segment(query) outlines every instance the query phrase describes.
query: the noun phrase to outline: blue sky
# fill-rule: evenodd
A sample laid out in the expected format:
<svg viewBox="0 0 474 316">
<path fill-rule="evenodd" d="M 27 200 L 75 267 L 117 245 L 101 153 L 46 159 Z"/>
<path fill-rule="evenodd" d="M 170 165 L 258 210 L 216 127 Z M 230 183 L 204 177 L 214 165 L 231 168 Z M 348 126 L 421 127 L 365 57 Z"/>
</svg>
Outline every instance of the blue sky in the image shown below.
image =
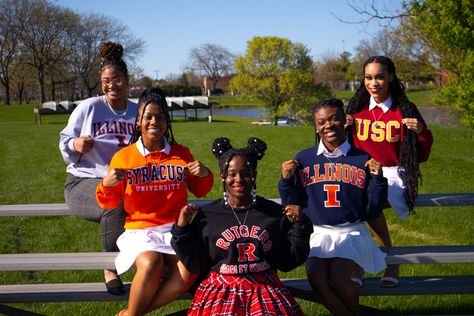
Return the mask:
<svg viewBox="0 0 474 316">
<path fill-rule="evenodd" d="M 338 54 L 345 50 L 353 53 L 355 48 L 362 39 L 369 39 L 381 27 L 375 22 L 365 25 L 346 24 L 338 21 L 334 15 L 346 20 L 357 20 L 361 17 L 348 5 L 346 0 L 235 0 L 231 1 L 219 0 L 91 0 L 56 0 L 58 5 L 72 9 L 79 13 L 100 13 L 113 18 L 126 25 L 135 37 L 140 38 L 145 42 L 145 53 L 136 62 L 138 66 L 142 67 L 147 75 L 153 78 L 162 78 L 171 73 L 180 74 L 188 61 L 189 51 L 193 48 L 205 43 L 220 44 L 236 55 L 245 53 L 247 42 L 255 36 L 277 36 L 287 38 L 295 42 L 299 42 L 307 46 L 313 59 L 318 59 L 331 52 Z M 401 0 L 378 1 L 388 7 L 400 7 Z M 373 0 L 352 0 L 352 3 L 362 6 L 371 4 Z"/>
</svg>

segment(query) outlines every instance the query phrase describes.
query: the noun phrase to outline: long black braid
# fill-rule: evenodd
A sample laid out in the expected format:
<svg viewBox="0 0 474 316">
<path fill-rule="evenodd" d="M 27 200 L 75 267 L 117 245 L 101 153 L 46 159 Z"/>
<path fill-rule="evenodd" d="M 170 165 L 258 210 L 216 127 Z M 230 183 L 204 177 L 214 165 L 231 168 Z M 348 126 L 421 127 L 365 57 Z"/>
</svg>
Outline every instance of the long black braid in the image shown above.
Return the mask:
<svg viewBox="0 0 474 316">
<path fill-rule="evenodd" d="M 141 120 L 145 111 L 147 105 L 151 103 L 157 104 L 161 106 L 166 117 L 167 123 L 167 130 L 165 135 L 167 139 L 169 144 L 176 144 L 173 133 L 172 128 L 170 116 L 168 111 L 168 107 L 165 95 L 161 89 L 157 88 L 146 88 L 141 94 L 138 101 L 138 105 L 137 114 L 134 127 L 134 131 L 129 143 L 130 144 L 137 142 L 141 135 Z"/>
<path fill-rule="evenodd" d="M 256 191 L 256 179 L 257 161 L 262 159 L 267 148 L 266 143 L 263 141 L 255 137 L 250 137 L 248 140 L 248 146 L 245 148 L 241 148 L 237 149 L 232 147 L 228 138 L 224 137 L 220 137 L 215 139 L 212 145 L 212 152 L 218 160 L 219 169 L 223 179 L 227 178 L 229 164 L 233 157 L 240 156 L 244 158 L 249 169 L 252 178 L 254 194 Z M 224 195 L 226 191 L 224 180 L 223 182 Z"/>
<path fill-rule="evenodd" d="M 416 132 L 408 129 L 404 125 L 404 137 L 399 154 L 399 166 L 404 169 L 406 178 L 406 188 L 405 195 L 410 213 L 414 213 L 415 200 L 418 194 L 418 186 L 422 181 L 422 177 L 419 166 L 418 157 L 418 140 Z M 396 70 L 393 61 L 387 57 L 383 56 L 371 56 L 363 65 L 363 74 L 365 74 L 365 67 L 371 63 L 379 63 L 393 76 L 393 80 L 389 84 L 389 91 L 394 103 L 398 105 L 403 118 L 410 118 L 415 117 L 414 105 L 407 98 L 405 92 L 405 88 L 396 75 Z M 366 89 L 364 81 L 364 75 L 355 94 L 351 99 L 347 108 L 346 113 L 351 115 L 360 111 L 369 104 L 370 95 Z M 352 140 L 351 126 L 348 130 L 348 137 Z"/>
</svg>

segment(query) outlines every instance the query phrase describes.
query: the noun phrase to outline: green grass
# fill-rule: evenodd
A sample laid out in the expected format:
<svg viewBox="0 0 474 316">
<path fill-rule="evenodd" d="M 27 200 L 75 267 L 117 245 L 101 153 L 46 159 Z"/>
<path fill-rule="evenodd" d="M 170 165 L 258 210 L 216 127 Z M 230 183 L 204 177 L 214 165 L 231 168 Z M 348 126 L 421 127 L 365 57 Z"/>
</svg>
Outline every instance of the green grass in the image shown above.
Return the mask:
<svg viewBox="0 0 474 316">
<path fill-rule="evenodd" d="M 65 177 L 65 166 L 58 149 L 59 133 L 67 121 L 68 115 L 43 116 L 43 125 L 34 124 L 33 105 L 2 106 L 0 108 L 0 198 L 0 204 L 49 203 L 63 203 L 63 185 Z M 248 137 L 253 136 L 259 137 L 267 142 L 268 148 L 265 158 L 259 163 L 258 194 L 267 197 L 278 197 L 276 184 L 279 178 L 280 165 L 283 160 L 292 158 L 297 151 L 310 146 L 314 143 L 313 129 L 309 126 L 284 127 L 251 125 L 251 119 L 231 117 L 216 117 L 214 123 L 173 121 L 173 128 L 176 140 L 190 148 L 196 158 L 202 161 L 217 174 L 217 163 L 210 150 L 211 143 L 217 136 L 228 136 L 236 147 L 244 146 Z M 0 253 L 101 251 L 98 224 L 72 217 L 16 217 L 0 218 Z M 474 130 L 439 126 L 431 126 L 435 140 L 429 161 L 422 164 L 423 180 L 422 193 L 474 192 L 474 146 Z M 398 219 L 390 209 L 385 212 L 395 245 L 431 245 L 474 244 L 474 207 L 440 208 L 419 208 L 414 216 L 403 222 Z M 440 296 L 396 297 L 361 297 L 361 303 L 371 307 L 386 310 L 394 314 L 474 314 L 474 295 L 447 295 Z M 52 282 L 101 282 L 102 271 L 40 271 L 36 272 L 0 272 L 0 284 L 10 284 Z M 125 306 L 126 302 L 87 303 L 10 304 L 12 306 L 47 315 L 110 315 Z M 448 265 L 402 265 L 401 270 L 402 275 L 474 274 L 474 264 L 452 264 Z M 299 300 L 300 304 L 308 315 L 327 315 L 327 311 L 318 304 Z M 185 308 L 189 301 L 177 301 L 152 315 L 161 315 Z M 222 190 L 217 180 L 208 198 L 221 198 Z M 301 267 L 281 277 L 305 277 L 304 271 Z M 129 271 L 124 278 L 130 281 L 133 274 Z"/>
</svg>

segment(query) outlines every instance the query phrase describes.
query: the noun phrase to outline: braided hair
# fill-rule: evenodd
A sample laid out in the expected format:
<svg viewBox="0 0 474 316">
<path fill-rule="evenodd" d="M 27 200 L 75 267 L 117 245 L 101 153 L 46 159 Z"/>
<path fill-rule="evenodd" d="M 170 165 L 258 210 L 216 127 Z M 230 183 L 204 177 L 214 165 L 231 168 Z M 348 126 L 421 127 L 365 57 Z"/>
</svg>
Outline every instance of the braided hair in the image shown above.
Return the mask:
<svg viewBox="0 0 474 316">
<path fill-rule="evenodd" d="M 404 125 L 404 137 L 399 154 L 399 167 L 403 168 L 405 172 L 407 189 L 405 195 L 410 212 L 414 214 L 414 207 L 416 198 L 418 194 L 418 185 L 421 184 L 422 178 L 418 161 L 418 140 L 416 132 L 408 129 Z M 378 63 L 382 65 L 388 73 L 393 76 L 393 80 L 389 82 L 389 92 L 393 100 L 398 106 L 403 118 L 409 118 L 415 116 L 414 106 L 408 99 L 405 93 L 405 88 L 397 76 L 395 66 L 392 60 L 384 56 L 371 56 L 363 65 L 363 72 L 365 75 L 365 69 L 368 64 L 373 63 Z M 347 108 L 346 113 L 351 115 L 360 111 L 370 102 L 370 95 L 365 87 L 364 75 L 355 94 L 351 99 Z M 348 137 L 352 139 L 351 126 L 348 129 Z"/>
<path fill-rule="evenodd" d="M 135 122 L 135 127 L 129 144 L 136 143 L 141 136 L 141 120 L 145 112 L 146 106 L 151 103 L 153 103 L 161 106 L 164 113 L 166 117 L 167 125 L 166 137 L 169 144 L 176 144 L 173 133 L 172 128 L 170 116 L 168 111 L 168 107 L 165 94 L 161 89 L 154 87 L 156 88 L 146 88 L 141 94 L 139 98 L 138 103 L 137 114 Z"/>
<path fill-rule="evenodd" d="M 262 159 L 267 148 L 266 143 L 258 138 L 254 137 L 249 137 L 246 148 L 242 148 L 236 149 L 232 147 L 228 138 L 224 137 L 220 137 L 215 139 L 212 145 L 212 152 L 217 159 L 222 179 L 227 177 L 229 165 L 230 161 L 236 156 L 240 156 L 244 158 L 251 174 L 253 185 L 253 203 L 256 204 L 256 179 L 257 161 Z M 226 198 L 226 193 L 225 180 L 222 181 L 225 200 Z"/>
<path fill-rule="evenodd" d="M 99 74 L 102 74 L 103 71 L 109 67 L 115 66 L 125 77 L 128 81 L 128 69 L 126 64 L 122 58 L 124 50 L 121 44 L 110 42 L 100 43 L 100 47 L 99 49 L 102 59 L 100 66 Z"/>
</svg>

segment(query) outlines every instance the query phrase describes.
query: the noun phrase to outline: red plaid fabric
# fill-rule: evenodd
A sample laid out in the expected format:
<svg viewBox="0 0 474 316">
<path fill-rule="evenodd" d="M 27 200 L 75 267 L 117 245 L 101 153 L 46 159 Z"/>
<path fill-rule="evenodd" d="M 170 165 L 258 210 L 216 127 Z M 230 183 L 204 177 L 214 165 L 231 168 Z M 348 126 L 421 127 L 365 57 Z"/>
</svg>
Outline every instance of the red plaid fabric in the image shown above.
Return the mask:
<svg viewBox="0 0 474 316">
<path fill-rule="evenodd" d="M 260 273 L 254 273 L 243 275 L 223 275 L 218 273 L 212 272 L 209 277 L 202 282 L 198 288 L 191 305 L 188 311 L 188 315 L 217 315 L 240 316 L 248 315 L 257 316 L 290 315 L 303 315 L 297 303 L 291 295 L 287 288 L 281 282 L 275 272 L 271 271 L 267 271 Z"/>
</svg>

